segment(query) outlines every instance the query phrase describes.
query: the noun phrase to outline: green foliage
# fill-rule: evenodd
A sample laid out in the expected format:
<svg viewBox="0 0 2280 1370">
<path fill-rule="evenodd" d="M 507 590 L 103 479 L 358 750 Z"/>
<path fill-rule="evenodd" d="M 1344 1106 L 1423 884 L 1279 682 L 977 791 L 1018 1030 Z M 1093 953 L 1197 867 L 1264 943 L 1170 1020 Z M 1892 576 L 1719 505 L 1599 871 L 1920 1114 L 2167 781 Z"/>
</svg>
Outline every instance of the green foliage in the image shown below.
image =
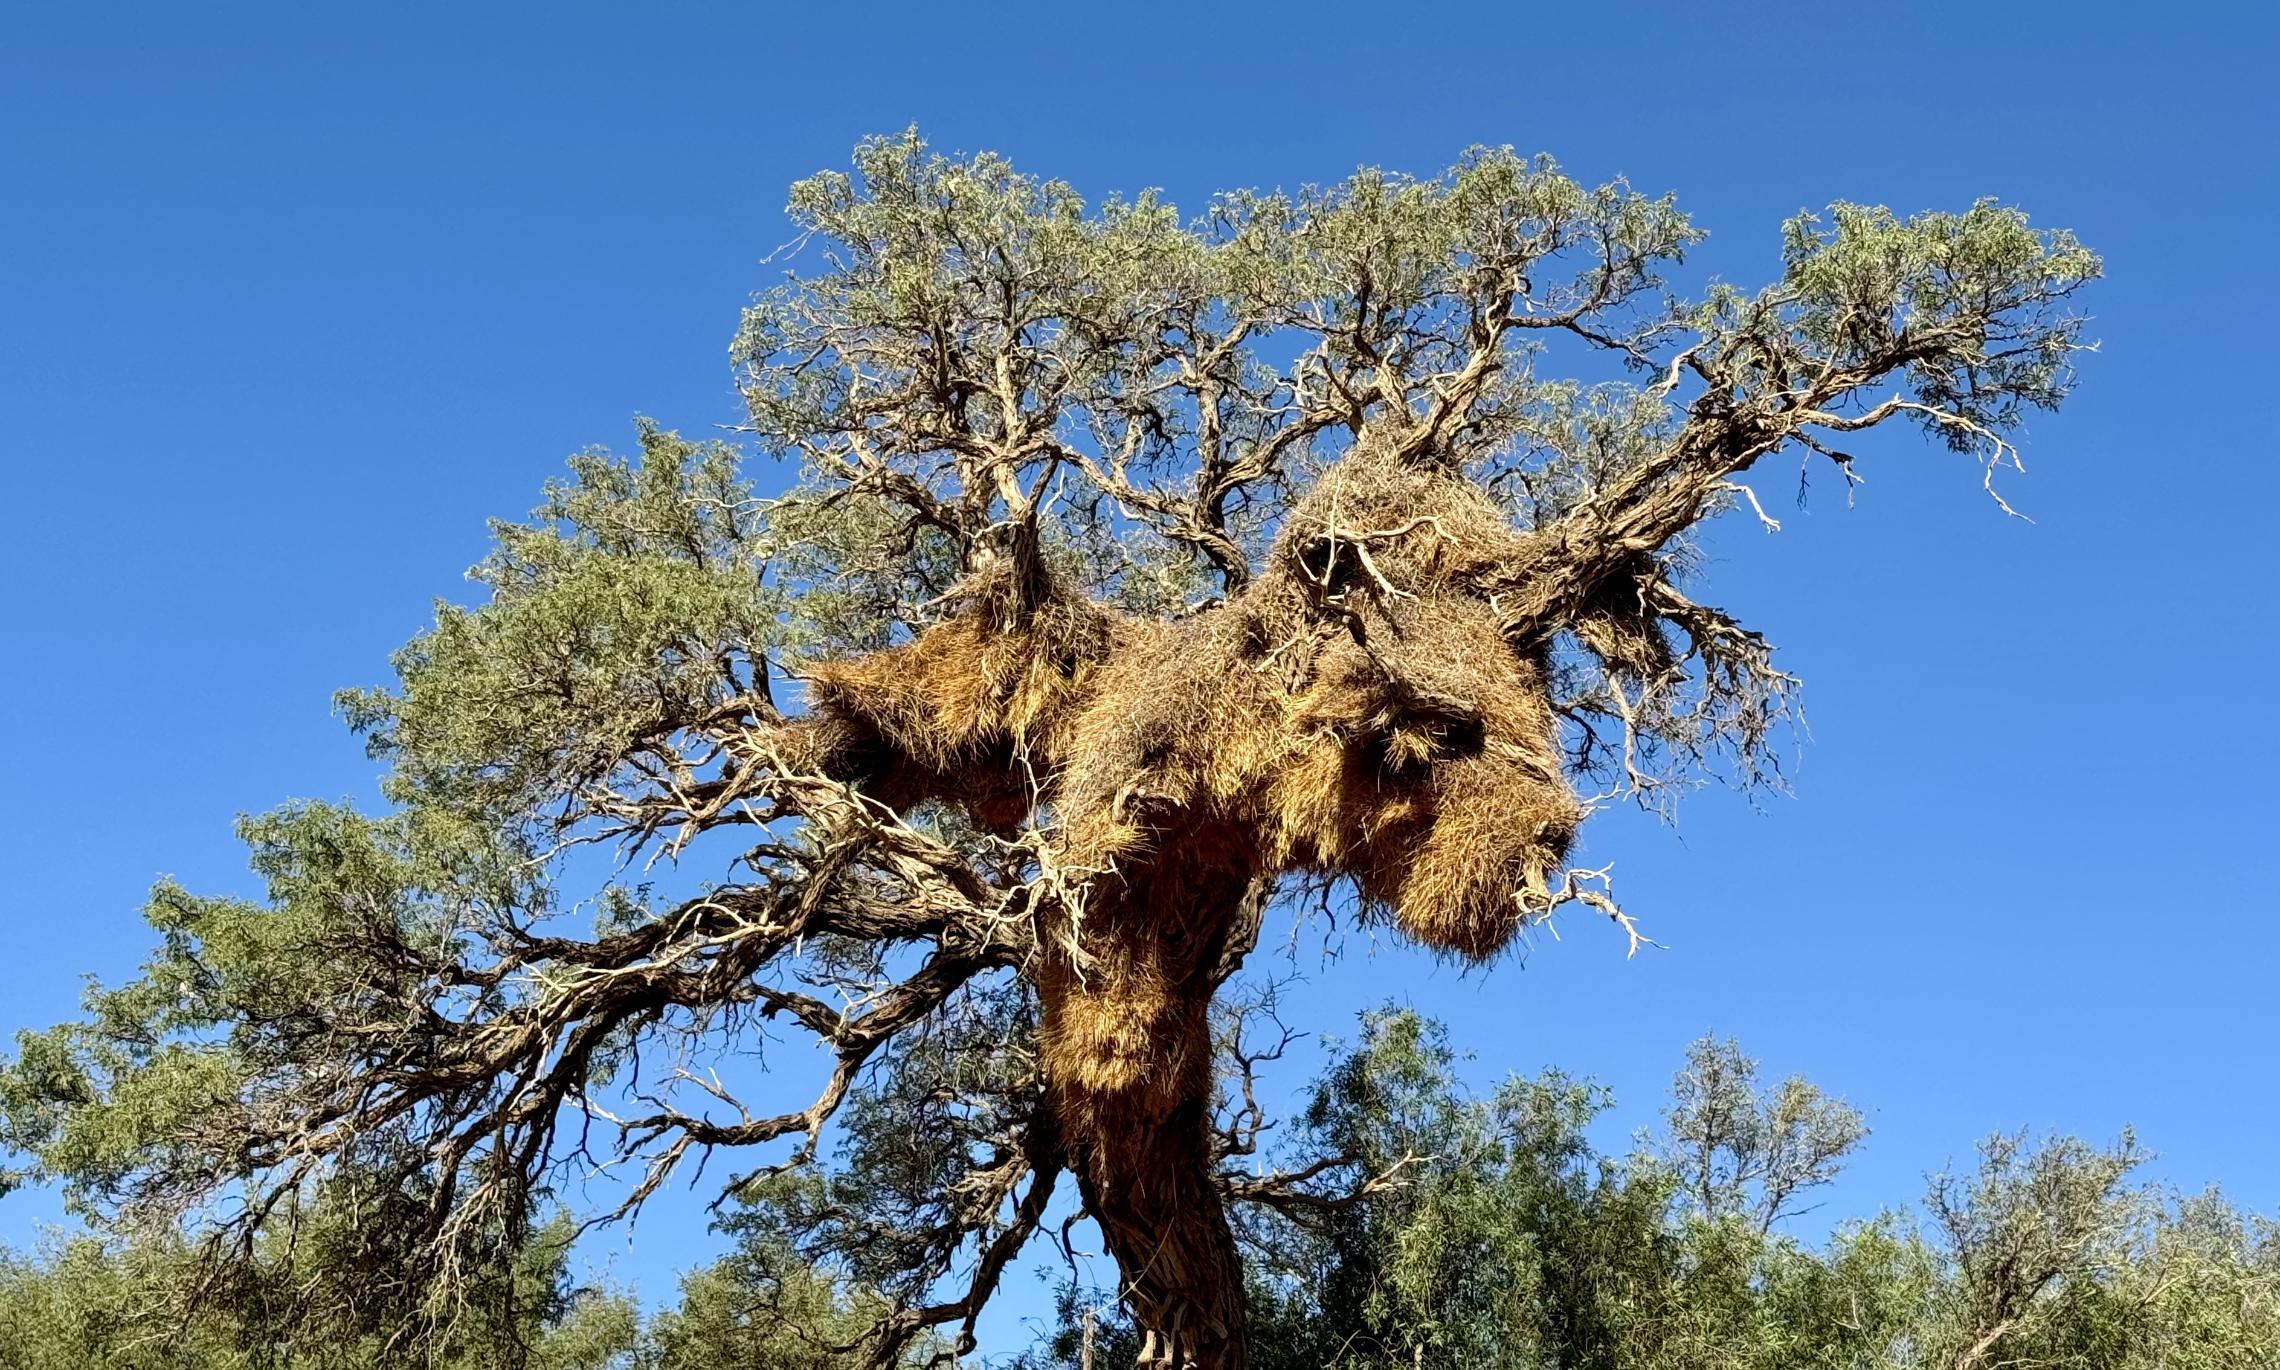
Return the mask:
<svg viewBox="0 0 2280 1370">
<path fill-rule="evenodd" d="M 1693 1045 L 1661 1127 L 1624 1154 L 1604 1152 L 1592 1136 L 1611 1101 L 1604 1090 L 1553 1071 L 1472 1093 L 1441 1028 L 1411 1012 L 1373 1013 L 1312 1088 L 1280 1160 L 1336 1163 L 1306 1199 L 1251 1206 L 1242 1222 L 1253 1315 L 1253 1362 L 1264 1370 L 1546 1370 L 1983 1370 L 2018 1364 L 2069 1370 L 2254 1370 L 2280 1357 L 2280 1231 L 2210 1193 L 2176 1195 L 2131 1179 L 2144 1155 L 2129 1137 L 2106 1149 L 2069 1138 L 1991 1137 L 1968 1172 L 1936 1177 L 1922 1206 L 1834 1224 L 1817 1243 L 1802 1236 L 1785 1203 L 1835 1175 L 1863 1135 L 1853 1112 L 1797 1078 L 1768 1086 L 1730 1041 Z M 570 1279 L 569 1224 L 559 1217 L 499 1246 L 438 1337 L 403 1343 L 404 1314 L 423 1299 L 405 1252 L 425 1213 L 422 1196 L 337 1184 L 284 1215 L 254 1248 L 219 1262 L 165 1231 L 133 1241 L 58 1240 L 36 1257 L 0 1258 L 0 1363 L 17 1370 L 368 1370 L 407 1364 L 447 1370 L 857 1370 L 890 1303 L 868 1280 L 904 1278 L 930 1256 L 884 1244 L 941 1215 L 943 1164 L 925 1157 L 945 1100 L 915 1063 L 865 1085 L 827 1195 L 812 1177 L 783 1177 L 752 1187 L 720 1220 L 732 1252 L 684 1276 L 677 1302 L 645 1321 L 626 1295 Z M 1106 1296 L 1070 1285 L 1060 1293 L 1058 1325 L 1016 1363 L 1030 1369 L 1130 1365 L 1139 1341 Z M 980 1034 L 1005 1027 L 1002 1005 L 976 1009 L 974 1037 L 941 1045 L 985 1070 Z M 947 1348 L 922 1338 L 897 1363 L 922 1366 Z"/>
<path fill-rule="evenodd" d="M 1786 1215 L 1803 1192 L 1833 1179 L 1847 1155 L 1865 1138 L 1867 1129 L 1858 1113 L 1840 1101 L 1830 1100 L 1803 1078 L 1792 1077 L 1769 1091 L 1758 1090 L 1755 1064 L 1733 1044 L 1705 1038 L 1689 1047 L 1687 1066 L 1674 1081 L 1672 1105 L 1667 1115 L 1666 1164 L 1686 1180 L 1686 1195 L 1700 1219 L 1713 1223 L 1739 1217 L 1764 1234 Z"/>
<path fill-rule="evenodd" d="M 343 692 L 340 707 L 378 755 L 396 762 L 390 797 L 408 805 L 441 803 L 514 818 L 566 790 L 605 780 L 630 747 L 753 686 L 761 655 L 781 645 L 782 596 L 762 584 L 771 545 L 733 449 L 719 443 L 691 444 L 644 421 L 636 461 L 593 450 L 571 459 L 571 477 L 551 483 L 531 523 L 494 522 L 495 549 L 470 574 L 489 594 L 479 609 L 438 602 L 435 625 L 395 655 L 398 689 Z"/>
<path fill-rule="evenodd" d="M 1698 1041 L 1676 1080 L 1664 1127 L 1625 1155 L 1602 1152 L 1589 1135 L 1610 1101 L 1604 1091 L 1554 1072 L 1475 1095 L 1458 1081 L 1455 1058 L 1438 1027 L 1406 1011 L 1366 1016 L 1362 1036 L 1318 1081 L 1287 1160 L 1347 1158 L 1350 1177 L 1386 1177 L 1351 1201 L 1266 1205 L 1243 1226 L 1252 1284 L 1253 1363 L 1269 1370 L 1442 1367 L 1583 1370 L 1961 1370 L 2024 1365 L 2085 1370 L 2268 1366 L 2280 1351 L 2280 1233 L 2209 1193 L 2185 1198 L 2130 1180 L 2143 1155 L 2128 1136 L 2105 1150 L 2074 1139 L 1991 1138 L 1970 1174 L 1936 1178 L 1919 1217 L 1902 1208 L 1835 1225 L 1817 1245 L 1796 1233 L 1789 1200 L 1834 1176 L 1864 1134 L 1856 1114 L 1800 1079 L 1760 1088 L 1755 1065 L 1729 1042 Z M 1097 1366 L 1127 1365 L 1134 1340 L 1109 1301 L 1071 1286 L 1060 1298 L 1061 1325 L 1023 1362 L 1033 1370 L 1079 1366 L 1088 1332 Z"/>
<path fill-rule="evenodd" d="M 884 1307 L 875 1293 L 813 1267 L 773 1233 L 731 1220 L 731 1230 L 740 1233 L 736 1251 L 719 1261 L 690 1273 L 681 1281 L 679 1305 L 659 1314 L 648 1331 L 643 1370 L 857 1370 L 873 1364 L 866 1351 Z M 925 1341 L 901 1355 L 896 1365 L 925 1366 L 940 1347 Z"/>
<path fill-rule="evenodd" d="M 1937 413 L 1991 428 L 2012 428 L 2026 409 L 2053 409 L 2066 394 L 2071 355 L 2080 348 L 2081 321 L 2054 306 L 2100 272 L 2099 259 L 2064 231 L 2035 231 L 2019 210 L 1985 199 L 1961 214 L 1931 212 L 1903 220 L 1882 206 L 1831 205 L 1828 220 L 1802 213 L 1784 225 L 1784 303 L 1793 314 L 1795 335 L 1809 351 L 1847 366 L 1892 350 L 1909 356 L 1907 378 L 1918 399 Z M 1924 422 L 1961 451 L 1972 446 L 1972 430 L 1927 414 Z"/>
<path fill-rule="evenodd" d="M 30 1161 L 18 1176 L 59 1181 L 83 1212 L 106 1211 L 119 1203 L 130 1177 L 151 1201 L 249 1174 L 263 1163 L 255 1142 L 281 1106 L 253 1083 L 329 1051 L 354 1061 L 382 1027 L 430 1014 L 473 989 L 433 973 L 461 951 L 458 930 L 490 909 L 538 900 L 504 852 L 455 820 L 418 810 L 372 819 L 336 805 L 304 803 L 241 822 L 239 830 L 268 889 L 266 901 L 203 898 L 162 881 L 144 911 L 161 940 L 136 978 L 114 989 L 89 988 L 84 1020 L 18 1036 L 18 1060 L 0 1076 L 0 1141 Z M 347 1156 L 383 1154 L 396 1143 L 377 1130 L 347 1146 Z"/>
<path fill-rule="evenodd" d="M 403 1257 L 418 1224 L 400 1195 L 333 1190 L 304 1210 L 285 1214 L 252 1250 L 215 1255 L 166 1230 L 131 1241 L 59 1237 L 36 1258 L 0 1257 L 0 1362 L 13 1370 L 367 1370 L 415 1366 L 433 1370 L 623 1370 L 642 1343 L 639 1313 L 628 1297 L 608 1289 L 575 1286 L 569 1278 L 570 1222 L 554 1219 L 478 1273 L 438 1334 L 415 1342 L 404 1338 L 407 1319 L 425 1296 L 408 1282 Z"/>
<path fill-rule="evenodd" d="M 1440 1029 L 1406 1012 L 1366 1018 L 1360 1046 L 1324 1078 L 1300 1121 L 1301 1154 L 1349 1157 L 1357 1174 L 1390 1177 L 1379 1196 L 1312 1215 L 1301 1207 L 1258 1227 L 1265 1322 L 1303 1338 L 1276 1364 L 1340 1366 L 1411 1364 L 1528 1364 L 1535 1348 L 1569 1345 L 1585 1355 L 1613 1345 L 1640 1310 L 1633 1301 L 1674 1254 L 1656 1224 L 1668 1201 L 1664 1177 L 1621 1173 L 1593 1153 L 1583 1132 L 1609 1102 L 1602 1090 L 1557 1074 L 1507 1084 L 1486 1099 L 1471 1099 L 1456 1084 L 1453 1056 Z"/>
</svg>

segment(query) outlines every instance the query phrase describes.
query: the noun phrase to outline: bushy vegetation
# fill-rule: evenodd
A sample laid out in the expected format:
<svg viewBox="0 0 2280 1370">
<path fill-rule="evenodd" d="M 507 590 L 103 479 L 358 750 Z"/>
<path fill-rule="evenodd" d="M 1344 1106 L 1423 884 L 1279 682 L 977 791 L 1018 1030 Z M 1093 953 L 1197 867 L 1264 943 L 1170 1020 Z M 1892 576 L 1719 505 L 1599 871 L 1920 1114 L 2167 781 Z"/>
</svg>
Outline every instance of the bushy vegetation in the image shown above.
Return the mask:
<svg viewBox="0 0 2280 1370">
<path fill-rule="evenodd" d="M 1754 1064 L 1729 1041 L 1694 1045 L 1659 1128 L 1629 1153 L 1610 1154 L 1588 1132 L 1611 1101 L 1601 1088 L 1558 1072 L 1508 1081 L 1484 1097 L 1461 1089 L 1441 1030 L 1409 1013 L 1372 1016 L 1360 1042 L 1318 1084 L 1302 1121 L 1302 1144 L 1395 1178 L 1354 1203 L 1285 1206 L 1246 1228 L 1255 1364 L 1275 1370 L 1426 1366 L 1531 1370 L 1884 1370 L 2029 1366 L 2111 1370 L 2272 1365 L 2280 1354 L 2280 1232 L 2210 1193 L 2183 1196 L 2142 1181 L 2137 1143 L 2000 1135 L 1981 1143 L 1975 1161 L 1934 1178 L 1918 1202 L 1832 1223 L 1795 1220 L 1866 1136 L 1858 1113 L 1798 1078 L 1761 1088 Z M 1062 1300 L 1067 1326 L 1026 1365 L 1080 1367 L 1089 1320 L 1095 1366 L 1127 1364 L 1131 1337 L 1099 1292 L 1070 1290 Z"/>
<path fill-rule="evenodd" d="M 2138 1143 L 1996 1135 L 1912 1203 L 1831 1222 L 1819 1202 L 1867 1134 L 1857 1111 L 1799 1078 L 1769 1084 L 1730 1041 L 1693 1045 L 1658 1126 L 1612 1153 L 1592 1126 L 1613 1102 L 1600 1086 L 1556 1071 L 1471 1092 L 1440 1027 L 1410 1012 L 1376 1012 L 1312 1086 L 1278 1159 L 1326 1178 L 1241 1209 L 1255 1363 L 1267 1370 L 1503 1370 L 1989 1370 L 2001 1366 L 2126 1370 L 2248 1370 L 2280 1363 L 2280 1230 L 2210 1192 L 2183 1195 L 2141 1179 Z M 216 1262 L 175 1232 L 128 1242 L 79 1236 L 0 1263 L 0 1362 L 15 1370 L 350 1370 L 412 1364 L 459 1370 L 832 1370 L 854 1366 L 877 1300 L 852 1249 L 795 1243 L 800 1208 L 827 1201 L 851 1216 L 893 1207 L 894 1151 L 906 1163 L 914 1100 L 885 1087 L 862 1101 L 826 1193 L 767 1188 L 723 1218 L 732 1252 L 684 1276 L 676 1300 L 645 1318 L 629 1291 L 578 1284 L 565 1219 L 543 1222 L 476 1276 L 440 1335 L 415 1345 L 397 1340 L 421 1294 L 392 1275 L 422 1207 L 399 1196 L 331 1188 L 250 1250 Z M 1058 1322 L 1032 1348 L 986 1347 L 978 1360 L 1026 1370 L 1130 1366 L 1141 1342 L 1109 1291 L 1070 1280 L 1058 1292 Z M 932 1342 L 905 1354 L 913 1366 L 949 1352 Z"/>
</svg>

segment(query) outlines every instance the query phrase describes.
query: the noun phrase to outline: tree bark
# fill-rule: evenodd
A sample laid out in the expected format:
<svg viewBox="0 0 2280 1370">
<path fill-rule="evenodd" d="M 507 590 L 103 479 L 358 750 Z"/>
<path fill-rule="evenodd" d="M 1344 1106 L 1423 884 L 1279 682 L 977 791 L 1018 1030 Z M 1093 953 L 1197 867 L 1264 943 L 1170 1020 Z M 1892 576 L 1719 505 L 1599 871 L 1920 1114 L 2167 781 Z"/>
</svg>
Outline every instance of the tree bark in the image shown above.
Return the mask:
<svg viewBox="0 0 2280 1370">
<path fill-rule="evenodd" d="M 1137 1099 L 1110 1099 L 1060 1092 L 1062 1111 L 1091 1115 L 1092 1127 L 1070 1156 L 1086 1200 L 1120 1271 L 1122 1294 L 1145 1338 L 1139 1364 L 1147 1370 L 1241 1370 L 1248 1365 L 1241 1264 L 1211 1172 L 1212 1158 L 1206 1123 L 1209 1096 L 1183 1101 L 1166 1113 Z"/>
<path fill-rule="evenodd" d="M 1087 947 L 1100 949 L 1081 967 L 1057 964 L 1041 975 L 1047 1072 L 1071 1170 L 1121 1272 L 1120 1293 L 1144 1336 L 1140 1365 L 1150 1370 L 1245 1370 L 1249 1362 L 1241 1264 L 1213 1173 L 1217 1161 L 1209 1126 L 1214 1072 L 1209 1003 L 1227 968 L 1248 915 L 1248 872 L 1198 861 L 1194 844 L 1165 842 L 1179 858 L 1116 883 L 1085 911 Z"/>
</svg>

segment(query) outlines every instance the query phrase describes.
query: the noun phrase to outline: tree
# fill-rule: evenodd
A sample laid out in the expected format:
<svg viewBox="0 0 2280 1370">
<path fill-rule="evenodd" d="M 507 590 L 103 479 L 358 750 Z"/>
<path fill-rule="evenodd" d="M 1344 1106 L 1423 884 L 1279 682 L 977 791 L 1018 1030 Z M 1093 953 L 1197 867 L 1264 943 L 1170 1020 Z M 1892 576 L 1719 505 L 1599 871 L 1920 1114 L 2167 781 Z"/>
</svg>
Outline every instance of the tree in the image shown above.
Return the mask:
<svg viewBox="0 0 2280 1370">
<path fill-rule="evenodd" d="M 863 1361 L 842 1348 L 858 1344 L 885 1309 L 875 1291 L 864 1290 L 806 1262 L 793 1245 L 742 1213 L 725 1224 L 739 1239 L 731 1255 L 687 1274 L 681 1282 L 679 1305 L 660 1314 L 648 1331 L 645 1366 L 657 1370 L 856 1370 Z M 923 1340 L 904 1350 L 907 1364 L 925 1365 L 940 1348 Z"/>
<path fill-rule="evenodd" d="M 1909 421 L 1998 471 L 2021 413 L 2062 400 L 2082 327 L 2068 301 L 2099 269 L 2088 250 L 1996 203 L 1911 217 L 1845 204 L 1786 224 L 1777 283 L 1680 300 L 1664 276 L 1700 235 L 1670 199 L 1574 181 L 1549 161 L 1478 149 L 1430 181 L 1367 170 L 1329 189 L 1222 195 L 1192 224 L 1152 194 L 1093 206 L 992 156 L 948 160 L 910 134 L 862 143 L 854 167 L 795 185 L 790 208 L 815 267 L 755 302 L 733 345 L 755 444 L 798 465 L 790 494 L 759 498 L 733 449 L 644 426 L 637 458 L 587 453 L 475 571 L 488 601 L 449 607 L 396 658 L 397 684 L 342 697 L 349 719 L 391 768 L 387 814 L 301 804 L 247 825 L 270 898 L 259 905 L 160 889 L 151 916 L 167 939 L 141 980 L 99 999 L 89 1020 L 28 1040 L 7 1085 L 8 1140 L 97 1209 L 182 1211 L 243 1194 L 217 1221 L 242 1224 L 349 1159 L 424 1176 L 424 1273 L 445 1289 L 461 1247 L 517 1215 L 565 1164 L 637 1165 L 617 1214 L 626 1215 L 693 1156 L 760 1148 L 740 1193 L 796 1177 L 868 1069 L 932 1077 L 925 1183 L 900 1195 L 903 1271 L 866 1343 L 886 1363 L 942 1327 L 957 1346 L 1068 1174 L 1118 1262 L 1148 1364 L 1239 1367 L 1247 1360 L 1242 1279 L 1215 1148 L 1211 1007 L 1276 895 L 1344 888 L 1363 913 L 1446 955 L 1488 960 L 1528 921 L 1580 902 L 1635 932 L 1598 873 L 1565 869 L 1571 835 L 1596 802 L 1709 772 L 1764 784 L 1790 684 L 1761 637 L 1683 591 L 1688 529 L 1751 495 L 1735 478 L 1783 451 L 1852 475 L 1849 435 Z M 774 1023 L 810 1034 L 832 1061 L 812 1099 L 772 1111 L 723 1078 Z M 977 1062 L 940 1046 L 994 1016 L 1018 1029 Z M 1623 380 L 1547 379 L 1556 355 Z"/>
<path fill-rule="evenodd" d="M 414 1352 L 403 1332 L 427 1292 L 399 1277 L 394 1252 L 419 1232 L 404 1197 L 360 1186 L 333 1186 L 304 1210 L 283 1214 L 250 1248 L 217 1254 L 172 1228 L 107 1241 L 91 1235 L 58 1237 L 36 1258 L 0 1256 L 0 1361 L 17 1370 L 369 1370 L 417 1363 L 435 1370 L 619 1370 L 638 1347 L 640 1313 L 628 1297 L 605 1288 L 578 1285 L 570 1279 L 569 1248 L 576 1224 L 558 1215 L 468 1273 L 468 1295 Z"/>
<path fill-rule="evenodd" d="M 1690 1046 L 1686 1067 L 1674 1081 L 1672 1106 L 1666 1118 L 1672 1170 L 1684 1177 L 1685 1191 L 1699 1215 L 1713 1222 L 1730 1217 L 1741 1218 L 1763 1234 L 1795 1211 L 1804 1192 L 1828 1182 L 1868 1132 L 1858 1112 L 1839 1100 L 1830 1100 L 1803 1077 L 1792 1077 L 1770 1091 L 1756 1089 L 1756 1065 L 1732 1042 L 1704 1038 Z"/>
<path fill-rule="evenodd" d="M 2111 1147 L 2003 1133 L 1987 1140 L 1969 1173 L 1934 1176 L 1919 1217 L 1900 1207 L 1828 1226 L 1818 1241 L 1762 1219 L 1779 1186 L 1733 1188 L 1738 1157 L 1776 1152 L 1808 1094 L 1824 1131 L 1861 1137 L 1855 1117 L 1800 1079 L 1758 1091 L 1752 1064 L 1731 1042 L 1695 1042 L 1661 1126 L 1625 1156 L 1602 1152 L 1588 1135 L 1607 1092 L 1554 1071 L 1472 1093 L 1439 1026 L 1403 1010 L 1366 1015 L 1362 1037 L 1323 1072 L 1281 1160 L 1400 1167 L 1401 1181 L 1357 1193 L 1336 1184 L 1311 1188 L 1299 1201 L 1251 1207 L 1239 1233 L 1250 1283 L 1252 1364 L 1277 1370 L 1412 1370 L 1418 1366 L 1495 1370 L 1967 1370 L 1998 1365 L 2100 1370 L 2269 1366 L 2280 1353 L 2280 1236 L 2212 1192 L 2184 1197 L 2132 1179 L 2143 1154 L 2127 1134 Z M 1071 1288 L 1058 1327 L 1020 1364 L 1027 1370 L 1086 1370 L 1139 1343 L 1128 1321 L 1103 1315 L 1100 1295 Z M 1719 1146 L 1701 1148 L 1706 1099 L 1724 1099 Z M 1824 1182 L 1842 1170 L 1849 1144 L 1815 1169 Z"/>
</svg>

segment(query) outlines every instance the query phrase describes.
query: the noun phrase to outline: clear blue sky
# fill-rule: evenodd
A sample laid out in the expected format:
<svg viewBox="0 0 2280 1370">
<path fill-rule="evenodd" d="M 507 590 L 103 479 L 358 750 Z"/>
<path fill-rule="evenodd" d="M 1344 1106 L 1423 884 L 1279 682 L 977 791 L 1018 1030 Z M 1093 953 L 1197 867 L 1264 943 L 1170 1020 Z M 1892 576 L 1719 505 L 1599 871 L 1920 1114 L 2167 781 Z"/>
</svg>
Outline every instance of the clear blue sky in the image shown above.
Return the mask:
<svg viewBox="0 0 2280 1370">
<path fill-rule="evenodd" d="M 737 417 L 724 351 L 741 300 L 770 279 L 786 184 L 913 120 L 947 149 L 994 149 L 1094 194 L 1156 185 L 1190 206 L 1218 187 L 1331 179 L 1363 162 L 1430 173 L 1474 141 L 1553 151 L 1578 175 L 1673 189 L 1713 235 L 1698 260 L 1747 285 L 1773 270 L 1778 220 L 1835 198 L 1952 208 L 1993 193 L 2078 232 L 2108 258 L 2077 401 L 2033 425 L 2013 497 L 2035 524 L 2002 519 L 1963 460 L 1927 448 L 1875 463 L 1856 509 L 1827 494 L 1773 538 L 1738 525 L 1719 534 L 1707 593 L 1768 632 L 1809 685 L 1796 797 L 1763 809 L 1707 791 L 1672 830 L 1618 817 L 1587 835 L 1665 951 L 1626 964 L 1611 933 L 1576 918 L 1522 967 L 1465 978 L 1392 948 L 1313 972 L 1301 1011 L 1326 1027 L 1390 993 L 1448 1018 L 1485 1075 L 1555 1064 L 1605 1080 L 1644 1123 L 1688 1039 L 1713 1030 L 1862 1104 L 1877 1131 L 1833 1210 L 1914 1195 L 1921 1177 L 1996 1127 L 2143 1132 L 2167 1177 L 2280 1210 L 2276 1080 L 2271 587 L 2280 481 L 2272 437 L 2273 20 L 2249 5 L 1493 5 L 1456 6 L 384 6 L 17 6 L 0 26 L 0 572 L 10 623 L 1 692 L 1 1028 L 70 1014 L 81 973 L 125 974 L 144 946 L 137 899 L 161 872 L 207 891 L 251 891 L 229 822 L 291 796 L 369 796 L 374 769 L 327 710 L 334 687 L 370 681 L 483 549 L 485 516 L 520 514 L 569 451 L 628 438 L 637 411 L 693 431 Z M 709 1242 L 683 1202 L 614 1259 L 651 1294 Z M 22 1241 L 53 1206 L 35 1194 L 0 1204 L 0 1239 Z"/>
</svg>

